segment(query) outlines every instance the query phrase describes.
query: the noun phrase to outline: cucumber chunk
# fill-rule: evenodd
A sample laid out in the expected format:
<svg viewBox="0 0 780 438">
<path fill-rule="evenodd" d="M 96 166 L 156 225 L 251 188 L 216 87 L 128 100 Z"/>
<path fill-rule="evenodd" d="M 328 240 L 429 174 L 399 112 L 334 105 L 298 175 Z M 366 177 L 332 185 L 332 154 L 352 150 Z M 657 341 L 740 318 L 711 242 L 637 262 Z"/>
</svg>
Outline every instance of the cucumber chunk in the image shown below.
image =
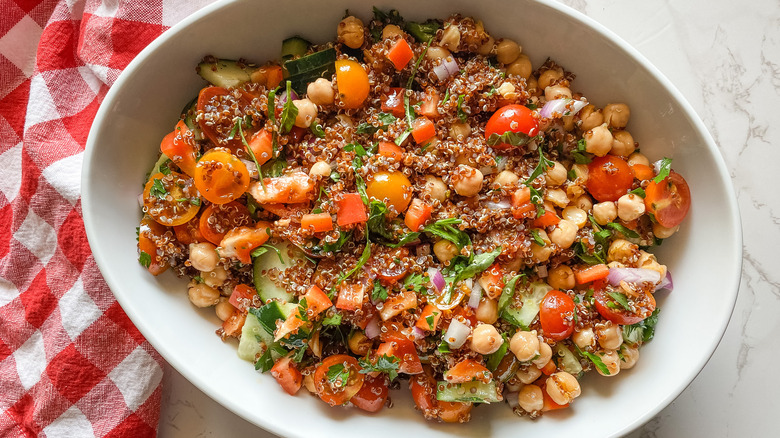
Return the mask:
<svg viewBox="0 0 780 438">
<path fill-rule="evenodd" d="M 244 360 L 254 363 L 256 359 L 257 354 L 261 352 L 265 346 L 270 345 L 273 340 L 273 336 L 266 332 L 259 320 L 251 311 L 247 316 L 243 326 L 237 352 L 239 357 Z"/>
<path fill-rule="evenodd" d="M 305 55 L 311 43 L 299 36 L 295 36 L 282 41 L 281 58 L 284 61 Z"/>
<path fill-rule="evenodd" d="M 282 272 L 298 263 L 305 261 L 303 253 L 298 249 L 285 241 L 274 246 L 280 251 L 278 252 L 271 250 L 255 258 L 253 262 L 253 281 L 256 289 L 259 295 L 264 302 L 271 300 L 277 300 L 287 303 L 294 301 L 294 294 L 288 291 L 269 278 L 269 274 L 276 278 L 279 272 Z"/>
<path fill-rule="evenodd" d="M 501 317 L 513 325 L 526 329 L 531 325 L 539 313 L 540 308 L 540 304 L 546 294 L 554 288 L 545 283 L 539 282 L 535 282 L 517 291 L 521 294 L 521 300 L 522 306 L 516 308 L 511 302 L 502 312 Z"/>
<path fill-rule="evenodd" d="M 193 134 L 195 140 L 199 140 L 204 139 L 199 125 L 196 121 L 197 111 L 197 97 L 185 106 L 182 112 L 182 119 Z"/>
<path fill-rule="evenodd" d="M 576 355 L 565 345 L 559 342 L 554 346 L 554 353 L 558 358 L 558 364 L 560 368 L 576 377 L 579 376 L 583 369 Z"/>
<path fill-rule="evenodd" d="M 503 396 L 499 393 L 497 384 L 493 381 L 486 383 L 475 381 L 456 384 L 449 383 L 445 381 L 439 381 L 437 384 L 437 400 L 441 401 L 454 402 L 491 403 L 499 402 L 503 400 Z"/>
<path fill-rule="evenodd" d="M 211 84 L 219 87 L 230 88 L 239 86 L 244 83 L 249 82 L 251 75 L 257 68 L 249 65 L 241 61 L 226 60 L 207 57 L 197 67 L 196 72 Z"/>
<path fill-rule="evenodd" d="M 152 175 L 156 174 L 161 172 L 160 167 L 166 164 L 171 160 L 166 155 L 161 153 L 158 159 L 153 166 L 146 176 L 144 183 L 146 183 Z"/>
<path fill-rule="evenodd" d="M 250 308 L 249 312 L 257 318 L 267 334 L 272 335 L 276 329 L 276 321 L 280 319 L 285 320 L 296 306 L 291 303 L 283 304 L 277 301 L 271 301 L 271 302 L 259 308 Z"/>
</svg>

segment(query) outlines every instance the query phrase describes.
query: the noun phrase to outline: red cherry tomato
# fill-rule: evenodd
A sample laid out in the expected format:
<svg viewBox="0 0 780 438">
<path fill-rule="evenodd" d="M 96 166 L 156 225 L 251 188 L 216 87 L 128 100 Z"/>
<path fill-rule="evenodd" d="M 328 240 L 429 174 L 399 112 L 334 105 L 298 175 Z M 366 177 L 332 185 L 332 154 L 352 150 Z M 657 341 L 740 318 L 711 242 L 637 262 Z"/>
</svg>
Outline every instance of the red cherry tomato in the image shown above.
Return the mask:
<svg viewBox="0 0 780 438">
<path fill-rule="evenodd" d="M 646 293 L 637 300 L 633 300 L 636 312 L 632 312 L 624 308 L 607 294 L 604 289 L 599 288 L 594 291 L 595 306 L 600 315 L 616 324 L 627 325 L 635 324 L 647 318 L 655 310 L 656 304 L 654 297 L 651 293 Z"/>
<path fill-rule="evenodd" d="M 381 246 L 379 250 L 373 253 L 367 263 L 369 267 L 383 282 L 392 284 L 404 278 L 407 274 L 408 270 L 407 265 L 403 262 L 409 255 L 409 250 L 404 247 L 393 249 L 387 247 Z"/>
<path fill-rule="evenodd" d="M 521 105 L 514 104 L 504 106 L 495 112 L 488 121 L 485 130 L 485 138 L 490 142 L 493 135 L 500 136 L 507 132 L 522 133 L 531 136 L 535 136 L 538 132 L 538 121 L 531 110 Z M 501 150 L 509 149 L 515 147 L 510 144 L 501 142 L 492 146 L 493 148 Z"/>
<path fill-rule="evenodd" d="M 363 385 L 359 391 L 351 398 L 351 402 L 357 407 L 365 411 L 372 412 L 376 412 L 382 409 L 385 405 L 388 396 L 389 390 L 386 379 L 384 375 L 374 377 L 367 375 L 364 380 Z"/>
<path fill-rule="evenodd" d="M 357 359 L 348 355 L 340 354 L 327 357 L 316 369 L 314 376 L 314 381 L 317 394 L 321 399 L 332 406 L 341 405 L 349 401 L 353 396 L 359 392 L 364 382 L 365 375 L 360 373 L 360 369 Z"/>
<path fill-rule="evenodd" d="M 542 328 L 546 336 L 556 341 L 564 340 L 570 336 L 574 329 L 574 324 L 575 304 L 570 296 L 562 292 L 555 290 L 547 292 L 541 303 L 539 317 Z"/>
<path fill-rule="evenodd" d="M 615 201 L 630 190 L 634 180 L 633 173 L 625 160 L 619 157 L 611 155 L 601 157 L 595 157 L 588 166 L 589 173 L 586 188 L 594 198 L 601 202 L 610 201 Z"/>
<path fill-rule="evenodd" d="M 688 212 L 691 202 L 691 196 L 689 187 L 686 181 L 682 176 L 672 170 L 668 177 L 662 180 L 660 183 L 650 182 L 645 189 L 645 203 L 647 211 L 653 214 L 658 223 L 667 228 L 672 228 L 677 226 L 682 223 Z"/>
</svg>

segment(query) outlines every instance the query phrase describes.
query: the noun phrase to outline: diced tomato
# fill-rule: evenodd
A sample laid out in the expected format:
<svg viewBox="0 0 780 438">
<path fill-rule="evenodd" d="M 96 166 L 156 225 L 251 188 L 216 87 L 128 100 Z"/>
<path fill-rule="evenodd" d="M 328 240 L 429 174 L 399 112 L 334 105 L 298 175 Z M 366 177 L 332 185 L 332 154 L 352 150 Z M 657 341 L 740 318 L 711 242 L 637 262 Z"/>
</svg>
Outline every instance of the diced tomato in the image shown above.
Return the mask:
<svg viewBox="0 0 780 438">
<path fill-rule="evenodd" d="M 331 215 L 328 213 L 319 213 L 315 214 L 305 214 L 301 219 L 301 229 L 308 230 L 315 232 L 315 233 L 329 231 L 333 229 L 333 221 Z"/>
<path fill-rule="evenodd" d="M 342 282 L 339 286 L 339 290 L 335 306 L 336 308 L 344 310 L 353 311 L 361 308 L 367 288 L 366 284 L 362 282 L 353 282 L 355 283 Z"/>
<path fill-rule="evenodd" d="M 253 302 L 253 297 L 257 295 L 257 293 L 255 289 L 247 285 L 239 284 L 233 290 L 230 296 L 229 301 L 233 306 L 243 312 L 246 312 L 248 307 Z"/>
<path fill-rule="evenodd" d="M 422 144 L 426 142 L 435 136 L 436 132 L 435 127 L 433 123 L 428 117 L 423 116 L 414 120 L 412 124 L 412 135 L 414 139 L 417 144 Z"/>
<path fill-rule="evenodd" d="M 376 412 L 380 410 L 385 406 L 388 396 L 389 390 L 387 381 L 384 375 L 380 375 L 376 377 L 372 377 L 371 375 L 367 375 L 364 379 L 362 387 L 351 399 L 352 404 L 361 409 L 368 412 Z"/>
<path fill-rule="evenodd" d="M 431 217 L 432 211 L 432 206 L 428 205 L 418 198 L 412 199 L 412 201 L 404 217 L 404 222 L 409 229 L 415 232 L 419 231 Z"/>
<path fill-rule="evenodd" d="M 269 90 L 273 90 L 279 86 L 283 79 L 283 70 L 281 66 L 276 64 L 263 67 L 267 69 L 267 81 L 266 88 Z"/>
<path fill-rule="evenodd" d="M 553 360 L 551 360 L 547 362 L 547 363 L 541 370 L 544 374 L 549 376 L 557 370 L 557 366 Z"/>
<path fill-rule="evenodd" d="M 484 366 L 478 362 L 472 359 L 464 359 L 445 372 L 444 377 L 445 380 L 450 383 L 461 383 L 473 381 L 489 382 L 492 378 L 492 373 Z"/>
<path fill-rule="evenodd" d="M 233 257 L 237 259 L 242 263 L 247 264 L 251 263 L 251 252 L 256 248 L 266 243 L 270 237 L 269 232 L 272 226 L 269 222 L 262 221 L 257 223 L 254 227 L 237 227 L 228 231 L 219 243 L 220 251 L 220 256 L 229 258 Z"/>
<path fill-rule="evenodd" d="M 568 403 L 563 405 L 558 404 L 554 401 L 552 399 L 547 392 L 544 385 L 539 385 L 542 387 L 543 401 L 543 405 L 542 412 L 561 409 L 566 408 L 570 405 Z"/>
<path fill-rule="evenodd" d="M 240 337 L 241 332 L 246 319 L 246 313 L 241 313 L 239 312 L 234 314 L 223 322 L 222 327 L 223 332 L 224 336 L 229 337 Z"/>
<path fill-rule="evenodd" d="M 292 361 L 290 357 L 281 357 L 274 365 L 271 369 L 270 373 L 284 390 L 286 392 L 291 395 L 295 395 L 301 388 L 303 379 L 301 373 L 297 368 L 296 364 Z"/>
<path fill-rule="evenodd" d="M 582 269 L 576 269 L 574 272 L 575 279 L 577 284 L 584 284 L 599 280 L 608 276 L 609 274 L 609 268 L 604 264 L 598 264 Z"/>
<path fill-rule="evenodd" d="M 421 104 L 417 112 L 421 115 L 431 118 L 437 118 L 441 115 L 438 110 L 439 99 L 439 95 L 434 87 L 431 87 L 426 90 L 426 94 L 424 99 Z"/>
<path fill-rule="evenodd" d="M 191 243 L 203 242 L 205 239 L 200 232 L 199 227 L 199 222 L 193 219 L 182 225 L 175 226 L 173 227 L 176 238 L 179 242 L 185 245 L 189 245 Z"/>
<path fill-rule="evenodd" d="M 399 373 L 412 374 L 418 374 L 424 372 L 414 343 L 407 339 L 399 338 L 395 338 L 381 344 L 376 351 L 376 357 L 380 357 L 384 355 L 397 357 L 400 361 L 398 371 Z"/>
<path fill-rule="evenodd" d="M 541 216 L 537 218 L 532 222 L 532 226 L 536 228 L 544 228 L 550 226 L 556 225 L 560 222 L 560 218 L 553 212 L 549 210 L 545 210 L 545 213 Z"/>
<path fill-rule="evenodd" d="M 411 309 L 417 307 L 417 294 L 413 291 L 405 291 L 388 298 L 380 311 L 380 316 L 384 322 L 405 310 Z"/>
<path fill-rule="evenodd" d="M 316 285 L 312 285 L 300 301 L 306 300 L 306 319 L 311 320 L 332 306 L 333 304 L 326 294 Z M 281 326 L 277 330 L 275 337 L 275 341 L 277 341 L 290 333 L 294 333 L 305 323 L 301 317 L 299 308 L 296 308 L 287 318 Z"/>
<path fill-rule="evenodd" d="M 338 226 L 344 226 L 352 224 L 365 222 L 368 218 L 366 211 L 366 207 L 359 193 L 347 193 L 342 195 L 336 202 L 338 208 L 337 219 Z"/>
<path fill-rule="evenodd" d="M 161 152 L 169 158 L 186 174 L 190 176 L 194 176 L 194 171 L 197 160 L 197 147 L 194 140 L 194 136 L 184 121 L 180 120 L 177 124 L 174 131 L 165 136 L 161 143 Z"/>
<path fill-rule="evenodd" d="M 454 402 L 438 401 L 439 411 L 439 418 L 446 423 L 458 423 L 468 421 L 470 417 L 470 413 L 473 408 L 473 404 L 464 402 Z"/>
<path fill-rule="evenodd" d="M 426 373 L 421 373 L 409 378 L 409 384 L 413 399 L 417 407 L 427 419 L 435 419 L 438 415 L 438 402 L 436 398 L 436 388 L 437 382 L 430 376 Z"/>
<path fill-rule="evenodd" d="M 381 108 L 383 112 L 389 112 L 399 118 L 404 117 L 405 113 L 404 104 L 404 93 L 407 91 L 403 88 L 396 87 L 390 88 L 390 92 L 386 95 L 383 95 L 381 99 Z"/>
<path fill-rule="evenodd" d="M 248 141 L 248 145 L 257 160 L 257 164 L 262 165 L 271 159 L 273 155 L 273 142 L 272 135 L 268 130 L 262 129 Z"/>
<path fill-rule="evenodd" d="M 489 298 L 494 299 L 498 298 L 501 294 L 505 285 L 504 278 L 505 273 L 503 268 L 497 263 L 496 262 L 481 274 L 478 280 L 479 283 Z"/>
<path fill-rule="evenodd" d="M 405 152 L 403 148 L 391 142 L 381 141 L 378 146 L 378 154 L 389 158 L 393 158 L 396 162 L 400 162 L 403 160 Z"/>
<path fill-rule="evenodd" d="M 403 70 L 414 57 L 414 53 L 406 40 L 402 38 L 397 40 L 393 46 L 389 50 L 387 54 L 388 59 L 392 62 L 397 71 Z"/>
<path fill-rule="evenodd" d="M 650 166 L 642 164 L 635 164 L 630 166 L 635 178 L 640 181 L 653 179 L 655 175 L 653 170 Z"/>
<path fill-rule="evenodd" d="M 415 326 L 423 330 L 430 331 L 435 331 L 441 317 L 442 311 L 433 305 L 428 303 L 423 309 L 417 321 L 416 322 Z"/>
</svg>

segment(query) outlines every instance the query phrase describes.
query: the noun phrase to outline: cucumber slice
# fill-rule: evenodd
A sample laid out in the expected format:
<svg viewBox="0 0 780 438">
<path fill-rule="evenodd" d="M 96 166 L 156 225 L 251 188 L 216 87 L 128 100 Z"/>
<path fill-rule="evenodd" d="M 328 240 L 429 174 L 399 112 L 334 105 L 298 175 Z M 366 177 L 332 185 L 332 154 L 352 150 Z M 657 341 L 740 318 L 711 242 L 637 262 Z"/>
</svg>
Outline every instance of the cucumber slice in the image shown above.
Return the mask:
<svg viewBox="0 0 780 438">
<path fill-rule="evenodd" d="M 182 112 L 182 119 L 193 134 L 195 139 L 195 140 L 199 140 L 204 139 L 199 125 L 195 120 L 197 113 L 197 97 L 186 105 Z"/>
<path fill-rule="evenodd" d="M 256 359 L 257 354 L 261 352 L 265 346 L 270 345 L 273 341 L 273 336 L 266 332 L 259 320 L 251 311 L 247 316 L 243 326 L 238 348 L 238 356 L 242 359 L 254 363 Z"/>
<path fill-rule="evenodd" d="M 332 47 L 324 50 L 284 62 L 284 67 L 288 75 L 287 80 L 291 81 L 292 88 L 300 95 L 305 94 L 308 84 L 321 77 L 329 79 L 335 74 L 336 51 Z"/>
<path fill-rule="evenodd" d="M 554 288 L 545 283 L 539 282 L 534 282 L 518 292 L 521 293 L 521 300 L 522 306 L 518 308 L 511 304 L 505 308 L 500 316 L 513 325 L 526 329 L 531 325 L 539 313 L 541 301 L 548 292 Z"/>
<path fill-rule="evenodd" d="M 281 58 L 284 61 L 305 55 L 311 43 L 299 36 L 295 36 L 282 41 Z"/>
<path fill-rule="evenodd" d="M 303 254 L 298 248 L 291 245 L 288 242 L 284 241 L 275 246 L 281 255 L 281 259 L 276 251 L 270 250 L 255 258 L 253 264 L 253 279 L 255 287 L 259 295 L 264 302 L 271 300 L 278 300 L 286 303 L 294 301 L 294 294 L 288 291 L 269 278 L 269 274 L 275 278 L 281 272 L 291 267 L 305 259 Z"/>
<path fill-rule="evenodd" d="M 559 357 L 558 364 L 562 369 L 576 377 L 579 376 L 583 369 L 576 355 L 565 345 L 561 343 L 557 343 L 554 348 L 555 349 L 554 353 Z"/>
<path fill-rule="evenodd" d="M 157 173 L 161 172 L 160 167 L 170 161 L 171 161 L 166 155 L 161 153 L 158 159 L 155 163 L 151 169 L 147 174 L 145 180 L 145 184 L 151 176 Z"/>
<path fill-rule="evenodd" d="M 242 84 L 250 81 L 250 76 L 257 68 L 240 61 L 226 60 L 206 57 L 198 66 L 196 70 L 199 75 L 213 85 L 228 88 L 236 87 Z"/>
<path fill-rule="evenodd" d="M 441 401 L 454 402 L 491 403 L 499 402 L 503 400 L 503 396 L 499 393 L 497 384 L 493 381 L 486 383 L 475 381 L 456 384 L 449 383 L 445 381 L 439 381 L 437 384 L 437 400 Z"/>
</svg>

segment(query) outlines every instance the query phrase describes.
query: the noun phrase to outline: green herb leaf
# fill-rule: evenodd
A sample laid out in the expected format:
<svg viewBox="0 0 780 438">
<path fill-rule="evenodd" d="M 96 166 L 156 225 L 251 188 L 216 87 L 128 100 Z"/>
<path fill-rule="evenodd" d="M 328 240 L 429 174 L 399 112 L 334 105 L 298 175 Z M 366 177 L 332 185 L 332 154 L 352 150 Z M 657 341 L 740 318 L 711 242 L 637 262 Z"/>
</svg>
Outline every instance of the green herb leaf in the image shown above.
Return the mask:
<svg viewBox="0 0 780 438">
<path fill-rule="evenodd" d="M 501 254 L 502 248 L 500 246 L 490 252 L 475 255 L 470 263 L 457 273 L 453 282 L 455 284 L 461 281 L 472 277 L 490 267 L 496 258 Z"/>
<path fill-rule="evenodd" d="M 447 354 L 451 352 L 449 348 L 449 344 L 445 341 L 442 341 L 439 345 L 437 349 L 438 352 L 443 354 Z"/>
<path fill-rule="evenodd" d="M 319 138 L 323 138 L 325 137 L 325 133 L 322 127 L 318 122 L 314 121 L 310 126 L 310 130 L 313 134 Z"/>
<path fill-rule="evenodd" d="M 415 273 L 408 275 L 405 279 L 403 284 L 405 289 L 414 291 L 418 293 L 422 292 L 425 288 L 423 284 L 424 284 L 425 279 L 422 274 Z"/>
<path fill-rule="evenodd" d="M 425 318 L 428 325 L 429 329 L 433 330 L 434 328 L 435 316 L 439 313 L 434 311 L 433 313 Z"/>
<path fill-rule="evenodd" d="M 497 351 L 488 355 L 487 358 L 486 366 L 491 372 L 495 372 L 498 366 L 507 353 L 509 348 L 509 342 L 508 338 L 506 334 L 502 333 L 501 335 L 504 341 Z"/>
<path fill-rule="evenodd" d="M 534 241 L 541 247 L 547 246 L 546 245 L 546 244 L 539 234 L 539 230 L 537 229 L 532 229 L 531 228 L 530 233 Z"/>
<path fill-rule="evenodd" d="M 143 251 L 141 251 L 139 255 L 139 256 L 138 260 L 141 265 L 146 268 L 149 268 L 151 263 L 151 256 L 147 253 Z"/>
<path fill-rule="evenodd" d="M 608 295 L 617 303 L 626 310 L 631 311 L 632 311 L 627 298 L 623 293 L 617 292 L 611 291 L 613 292 L 607 292 Z"/>
<path fill-rule="evenodd" d="M 419 42 L 425 42 L 430 40 L 435 36 L 438 29 L 442 27 L 438 21 L 430 19 L 422 23 L 412 22 L 408 22 L 405 27 L 405 30 Z"/>
<path fill-rule="evenodd" d="M 361 123 L 356 129 L 356 134 L 365 134 L 372 135 L 379 130 L 387 131 L 390 125 L 394 123 L 397 119 L 394 115 L 387 113 L 380 113 L 377 115 L 379 122 L 382 124 L 379 126 L 375 126 L 367 122 Z"/>
<path fill-rule="evenodd" d="M 645 190 L 640 187 L 629 192 L 629 193 L 634 194 L 644 199 L 646 196 Z"/>
<path fill-rule="evenodd" d="M 374 284 L 373 289 L 371 293 L 371 300 L 374 302 L 384 302 L 388 297 L 388 292 L 386 288 L 382 286 L 379 281 L 375 281 Z"/>
<path fill-rule="evenodd" d="M 275 251 L 280 261 L 283 265 L 285 264 L 280 250 L 276 247 L 272 245 L 268 244 L 264 244 L 254 249 L 250 254 L 251 258 L 256 258 L 264 254 L 270 250 Z"/>
<path fill-rule="evenodd" d="M 292 85 L 290 81 L 287 81 L 286 86 L 287 99 L 284 104 L 281 115 L 280 128 L 281 133 L 286 133 L 291 130 L 295 122 L 295 120 L 298 114 L 298 108 L 293 104 L 292 93 Z"/>
<path fill-rule="evenodd" d="M 629 238 L 638 238 L 640 237 L 638 233 L 628 228 L 623 225 L 618 223 L 611 222 L 606 224 L 606 227 L 608 227 L 623 234 L 625 236 Z"/>
<path fill-rule="evenodd" d="M 596 367 L 600 371 L 605 375 L 610 375 L 609 369 L 603 362 L 601 358 L 597 355 L 581 349 L 575 345 L 575 347 L 578 353 L 583 356 L 590 360 Z"/>
<path fill-rule="evenodd" d="M 429 233 L 440 238 L 447 240 L 455 244 L 459 250 L 467 246 L 471 246 L 471 240 L 467 233 L 454 226 L 462 223 L 462 220 L 458 218 L 447 218 L 435 222 L 423 228 L 423 232 Z"/>
<path fill-rule="evenodd" d="M 340 325 L 342 320 L 342 315 L 339 313 L 335 313 L 335 312 L 331 315 L 329 315 L 324 318 L 323 318 L 322 322 L 323 326 L 336 326 Z"/>
<path fill-rule="evenodd" d="M 369 204 L 369 217 L 367 221 L 367 226 L 370 233 L 381 236 L 385 239 L 389 240 L 393 238 L 393 233 L 389 228 L 386 220 L 386 216 L 389 211 L 387 206 L 382 201 L 372 200 Z"/>
<path fill-rule="evenodd" d="M 457 114 L 461 122 L 465 123 L 468 119 L 468 117 L 464 110 L 463 110 L 462 106 L 464 102 L 465 97 L 466 96 L 462 94 L 458 96 L 457 105 Z M 492 147 L 496 144 L 491 144 Z M 490 144 L 490 140 L 488 140 L 489 145 Z"/>
<path fill-rule="evenodd" d="M 150 195 L 158 198 L 159 199 L 164 199 L 168 194 L 160 179 L 154 178 L 152 186 L 150 190 Z"/>
<path fill-rule="evenodd" d="M 660 167 L 659 174 L 652 180 L 657 184 L 661 183 L 663 180 L 669 176 L 671 169 L 672 159 L 670 158 L 664 157 L 661 162 Z"/>
<path fill-rule="evenodd" d="M 499 298 L 498 305 L 498 313 L 501 314 L 506 307 L 510 302 L 515 292 L 516 284 L 519 279 L 525 275 L 523 274 L 518 274 L 508 281 L 505 285 Z"/>
<path fill-rule="evenodd" d="M 514 146 L 521 146 L 525 145 L 535 138 L 521 132 L 515 133 L 517 132 L 507 131 L 505 133 L 501 134 L 494 133 L 488 138 L 487 142 L 489 146 L 494 146 L 505 143 Z M 460 114 L 460 107 L 458 109 Z"/>
<path fill-rule="evenodd" d="M 338 363 L 329 367 L 326 376 L 331 386 L 336 387 L 343 387 L 347 385 L 350 373 L 342 363 Z"/>
<path fill-rule="evenodd" d="M 358 372 L 362 374 L 367 374 L 375 372 L 386 373 L 391 381 L 395 379 L 398 375 L 398 371 L 400 364 L 400 359 L 393 355 L 387 355 L 378 356 L 376 364 L 374 364 L 366 357 L 358 360 L 359 364 L 362 369 Z"/>
<path fill-rule="evenodd" d="M 339 238 L 334 242 L 326 242 L 322 244 L 322 252 L 336 252 L 340 250 L 349 239 L 352 235 L 351 231 L 346 232 L 339 232 Z"/>
<path fill-rule="evenodd" d="M 158 170 L 159 172 L 165 174 L 163 175 L 168 175 L 172 172 L 171 171 L 169 167 L 168 164 L 171 160 L 167 160 L 163 163 L 162 163 L 158 166 Z"/>
</svg>

